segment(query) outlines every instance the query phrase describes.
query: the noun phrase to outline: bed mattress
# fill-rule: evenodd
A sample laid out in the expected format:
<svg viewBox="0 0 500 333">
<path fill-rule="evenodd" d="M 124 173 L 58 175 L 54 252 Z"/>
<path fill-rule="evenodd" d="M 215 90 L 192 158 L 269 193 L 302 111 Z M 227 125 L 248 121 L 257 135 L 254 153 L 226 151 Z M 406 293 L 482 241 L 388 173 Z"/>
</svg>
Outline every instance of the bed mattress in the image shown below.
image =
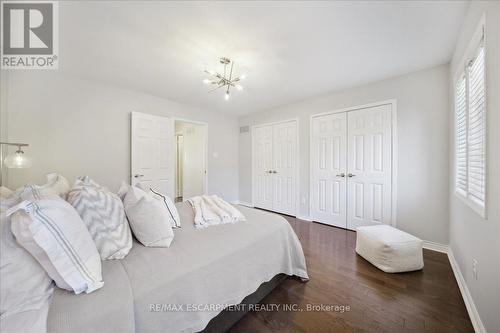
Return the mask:
<svg viewBox="0 0 500 333">
<path fill-rule="evenodd" d="M 304 280 L 308 279 L 303 251 L 295 232 L 284 218 L 276 214 L 240 206 L 238 207 L 248 221 L 214 226 L 203 229 L 194 228 L 193 210 L 187 202 L 177 205 L 181 219 L 182 228 L 175 230 L 175 238 L 169 248 L 147 248 L 136 242 L 127 257 L 121 260 L 103 261 L 104 288 L 87 295 L 75 295 L 56 288 L 50 307 L 48 318 L 48 332 L 193 332 L 203 330 L 209 322 L 227 306 L 238 304 L 248 295 L 256 291 L 259 286 L 281 273 L 298 276 Z"/>
</svg>

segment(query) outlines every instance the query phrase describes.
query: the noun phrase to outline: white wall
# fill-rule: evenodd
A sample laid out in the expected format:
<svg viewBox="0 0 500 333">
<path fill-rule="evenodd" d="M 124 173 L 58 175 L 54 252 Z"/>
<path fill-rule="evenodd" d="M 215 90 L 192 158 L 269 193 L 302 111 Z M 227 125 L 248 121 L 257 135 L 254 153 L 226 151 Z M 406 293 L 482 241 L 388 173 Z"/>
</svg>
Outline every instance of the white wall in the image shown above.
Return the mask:
<svg viewBox="0 0 500 333">
<path fill-rule="evenodd" d="M 398 181 L 397 226 L 426 240 L 448 244 L 448 107 L 448 65 L 438 67 L 318 97 L 313 99 L 240 118 L 240 126 L 295 118 L 299 118 L 300 156 L 300 215 L 309 216 L 309 116 L 313 114 L 397 98 L 398 126 Z M 251 138 L 249 133 L 240 134 L 240 201 L 251 202 Z"/>
<path fill-rule="evenodd" d="M 29 182 L 43 183 L 45 173 L 56 171 L 71 179 L 86 174 L 115 191 L 122 180 L 128 180 L 130 175 L 130 112 L 134 111 L 166 116 L 174 116 L 191 120 L 208 122 L 208 192 L 219 194 L 228 200 L 238 200 L 238 123 L 236 118 L 221 114 L 190 107 L 160 98 L 66 75 L 59 71 L 31 71 L 8 72 L 8 78 L 2 70 L 2 96 L 6 95 L 6 100 L 2 104 L 2 120 L 7 119 L 8 140 L 26 142 L 31 146 L 26 150 L 34 159 L 34 167 L 26 170 L 9 170 L 7 186 L 15 188 Z M 218 157 L 214 158 L 214 153 L 218 153 Z"/>
<path fill-rule="evenodd" d="M 455 196 L 453 187 L 454 181 L 454 149 L 450 149 L 450 246 L 458 264 L 487 332 L 500 332 L 500 201 L 500 132 L 498 128 L 500 122 L 500 2 L 492 1 L 474 1 L 470 5 L 450 68 L 450 85 L 453 85 L 452 78 L 461 65 L 461 60 L 483 13 L 486 13 L 486 32 L 487 36 L 486 51 L 486 71 L 488 132 L 487 137 L 488 150 L 487 197 L 487 219 L 482 218 Z M 450 128 L 453 128 L 453 91 L 450 87 Z M 472 272 L 472 259 L 478 260 L 478 280 L 474 279 Z M 450 132 L 450 143 L 455 142 Z"/>
</svg>

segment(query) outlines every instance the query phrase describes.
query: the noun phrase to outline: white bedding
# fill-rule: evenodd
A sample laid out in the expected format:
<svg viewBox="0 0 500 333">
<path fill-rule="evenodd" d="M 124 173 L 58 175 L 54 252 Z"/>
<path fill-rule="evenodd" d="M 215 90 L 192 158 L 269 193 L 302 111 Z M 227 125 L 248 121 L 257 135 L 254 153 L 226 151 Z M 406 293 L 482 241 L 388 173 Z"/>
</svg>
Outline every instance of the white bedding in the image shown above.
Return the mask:
<svg viewBox="0 0 500 333">
<path fill-rule="evenodd" d="M 194 214 L 194 224 L 196 228 L 205 228 L 209 226 L 245 221 L 244 215 L 237 209 L 224 200 L 215 195 L 203 195 L 193 197 L 187 200 L 192 207 Z"/>
<path fill-rule="evenodd" d="M 248 222 L 214 226 L 204 229 L 196 229 L 193 222 L 194 218 L 191 206 L 187 203 L 177 204 L 183 227 L 175 230 L 176 234 L 170 248 L 147 248 L 135 242 L 131 251 L 123 260 L 103 263 L 104 287 L 89 295 L 72 295 L 59 291 L 55 293 L 48 317 L 48 332 L 86 332 L 90 331 L 109 332 L 190 332 L 203 330 L 211 319 L 223 309 L 223 305 L 238 304 L 248 295 L 252 293 L 263 283 L 280 273 L 308 279 L 304 255 L 298 238 L 286 220 L 278 215 L 244 207 L 238 206 Z M 214 307 L 205 311 L 187 311 L 189 306 Z M 181 307 L 183 311 L 163 311 L 169 308 Z M 122 304 L 133 304 L 133 319 L 130 313 L 130 307 Z M 116 291 L 116 284 L 120 284 L 125 292 Z M 123 322 L 117 322 L 111 318 L 123 318 Z"/>
</svg>

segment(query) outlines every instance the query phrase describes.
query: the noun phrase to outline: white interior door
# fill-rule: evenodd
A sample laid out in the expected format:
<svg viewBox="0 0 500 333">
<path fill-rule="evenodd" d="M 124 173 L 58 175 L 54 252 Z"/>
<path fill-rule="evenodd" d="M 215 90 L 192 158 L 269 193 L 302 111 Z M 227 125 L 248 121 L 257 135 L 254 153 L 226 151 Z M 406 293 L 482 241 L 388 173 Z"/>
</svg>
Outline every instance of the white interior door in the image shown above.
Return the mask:
<svg viewBox="0 0 500 333">
<path fill-rule="evenodd" d="M 170 118 L 155 116 L 141 113 L 133 112 L 131 123 L 131 184 L 134 185 L 140 183 L 142 187 L 150 187 L 173 198 L 174 196 L 174 140 L 173 122 Z"/>
<path fill-rule="evenodd" d="M 272 179 L 274 186 L 273 211 L 279 212 L 284 214 L 295 215 L 296 187 L 296 153 L 297 125 L 297 121 L 292 121 L 273 125 L 273 158 Z"/>
<path fill-rule="evenodd" d="M 270 124 L 269 126 L 262 126 L 254 128 L 252 138 L 253 136 L 253 156 L 254 182 L 253 186 L 254 198 L 254 205 L 261 208 L 271 210 L 273 209 L 273 201 L 274 197 L 273 188 L 273 128 Z"/>
<path fill-rule="evenodd" d="M 347 163 L 346 159 L 347 155 L 347 118 L 346 113 L 339 113 L 318 117 L 312 118 L 312 134 L 311 153 L 312 183 L 311 188 L 312 216 L 313 220 L 319 222 L 336 226 L 346 228 L 346 177 Z"/>
<path fill-rule="evenodd" d="M 347 229 L 354 229 L 358 226 L 384 224 L 391 224 L 392 194 L 392 118 L 391 104 L 348 112 L 347 118 L 348 128 L 348 154 L 347 181 L 348 185 L 347 212 Z"/>
</svg>

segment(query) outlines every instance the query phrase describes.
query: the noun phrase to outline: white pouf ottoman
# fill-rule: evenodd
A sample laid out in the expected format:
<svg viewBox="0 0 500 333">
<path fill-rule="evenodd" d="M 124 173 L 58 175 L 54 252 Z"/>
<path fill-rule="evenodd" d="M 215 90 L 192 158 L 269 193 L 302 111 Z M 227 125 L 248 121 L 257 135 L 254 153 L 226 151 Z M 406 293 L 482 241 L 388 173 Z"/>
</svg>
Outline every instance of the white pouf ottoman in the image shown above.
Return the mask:
<svg viewBox="0 0 500 333">
<path fill-rule="evenodd" d="M 423 242 L 419 238 L 387 225 L 379 225 L 375 226 L 365 226 L 357 228 L 356 252 L 372 264 L 381 270 L 388 273 L 392 273 L 412 271 L 422 269 L 424 265 L 423 261 L 422 246 Z"/>
</svg>

